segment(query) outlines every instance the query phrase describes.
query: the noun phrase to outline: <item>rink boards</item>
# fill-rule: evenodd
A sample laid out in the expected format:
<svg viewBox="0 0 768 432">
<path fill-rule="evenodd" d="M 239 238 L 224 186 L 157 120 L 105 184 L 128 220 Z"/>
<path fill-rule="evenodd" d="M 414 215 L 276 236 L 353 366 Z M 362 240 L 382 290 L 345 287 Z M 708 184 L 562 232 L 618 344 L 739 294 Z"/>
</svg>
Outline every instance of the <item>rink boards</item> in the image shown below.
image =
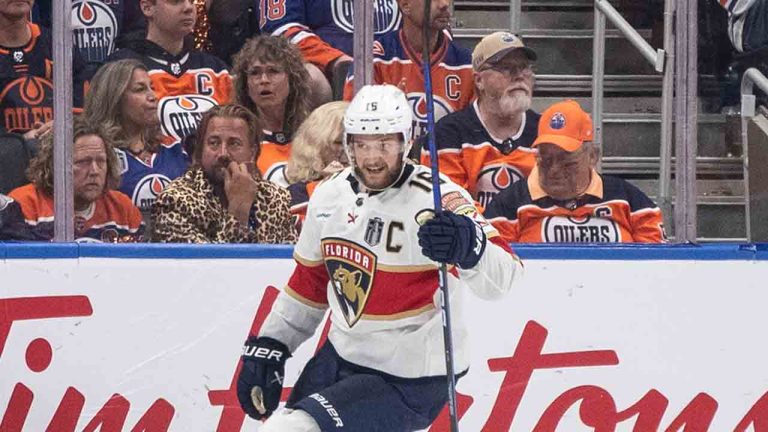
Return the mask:
<svg viewBox="0 0 768 432">
<path fill-rule="evenodd" d="M 768 431 L 768 313 L 768 255 L 756 246 L 714 245 L 708 246 L 557 248 L 517 246 L 525 261 L 526 275 L 507 298 L 497 302 L 482 301 L 467 293 L 463 319 L 470 331 L 472 367 L 458 385 L 461 431 L 656 431 Z M 237 405 L 233 384 L 240 348 L 251 327 L 258 327 L 293 269 L 290 247 L 210 246 L 0 245 L 0 431 L 120 431 L 257 431 L 259 423 L 245 418 Z M 288 362 L 286 383 L 289 388 L 321 339 L 322 327 Z M 447 424 L 439 419 L 430 431 L 447 431 Z"/>
</svg>

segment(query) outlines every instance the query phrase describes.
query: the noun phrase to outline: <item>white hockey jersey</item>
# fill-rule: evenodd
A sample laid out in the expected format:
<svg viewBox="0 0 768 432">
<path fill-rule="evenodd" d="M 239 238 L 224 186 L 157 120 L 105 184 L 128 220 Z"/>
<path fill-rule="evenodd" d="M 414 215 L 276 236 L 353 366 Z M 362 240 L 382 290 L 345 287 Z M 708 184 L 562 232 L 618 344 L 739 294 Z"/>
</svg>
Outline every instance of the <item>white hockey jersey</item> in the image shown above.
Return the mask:
<svg viewBox="0 0 768 432">
<path fill-rule="evenodd" d="M 267 336 L 285 343 L 292 352 L 314 333 L 327 307 L 331 309 L 331 326 L 328 337 L 340 356 L 350 362 L 403 378 L 445 375 L 445 365 L 438 283 L 438 264 L 422 255 L 417 236 L 420 222 L 431 216 L 433 205 L 431 175 L 427 167 L 409 164 L 396 184 L 382 192 L 359 192 L 358 183 L 349 167 L 318 186 L 311 197 L 302 231 L 294 253 L 296 268 L 261 329 L 259 336 Z M 468 286 L 480 297 L 490 299 L 497 298 L 510 290 L 514 279 L 521 274 L 522 265 L 508 246 L 501 241 L 496 231 L 477 211 L 469 194 L 442 175 L 442 208 L 470 217 L 483 228 L 489 240 L 480 262 L 472 269 L 449 268 L 448 281 L 452 308 L 456 372 L 467 370 L 469 364 L 465 341 L 466 331 L 460 319 L 461 291 Z"/>
</svg>

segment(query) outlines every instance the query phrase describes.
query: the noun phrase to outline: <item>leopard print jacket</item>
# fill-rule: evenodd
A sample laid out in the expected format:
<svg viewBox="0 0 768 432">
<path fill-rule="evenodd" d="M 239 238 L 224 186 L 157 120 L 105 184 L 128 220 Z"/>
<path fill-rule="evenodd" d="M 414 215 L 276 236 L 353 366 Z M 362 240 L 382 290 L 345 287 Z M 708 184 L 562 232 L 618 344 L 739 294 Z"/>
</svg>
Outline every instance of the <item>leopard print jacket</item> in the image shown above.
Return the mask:
<svg viewBox="0 0 768 432">
<path fill-rule="evenodd" d="M 287 190 L 267 181 L 259 180 L 257 196 L 254 202 L 257 225 L 256 230 L 243 226 L 231 215 L 214 194 L 212 185 L 199 167 L 192 167 L 183 176 L 171 182 L 158 197 L 152 209 L 153 225 L 152 239 L 156 242 L 201 243 L 295 243 L 297 239 L 296 226 L 289 210 L 291 196 Z"/>
</svg>

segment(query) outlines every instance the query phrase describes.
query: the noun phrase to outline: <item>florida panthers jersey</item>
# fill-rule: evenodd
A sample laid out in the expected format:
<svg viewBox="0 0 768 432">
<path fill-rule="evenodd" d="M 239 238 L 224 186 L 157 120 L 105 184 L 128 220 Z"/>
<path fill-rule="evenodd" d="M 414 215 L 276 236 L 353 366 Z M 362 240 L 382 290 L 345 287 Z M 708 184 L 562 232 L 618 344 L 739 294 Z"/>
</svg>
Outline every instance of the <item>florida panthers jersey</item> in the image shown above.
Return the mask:
<svg viewBox="0 0 768 432">
<path fill-rule="evenodd" d="M 424 166 L 407 165 L 404 173 L 392 187 L 377 193 L 362 192 L 349 167 L 319 185 L 312 194 L 303 228 L 294 252 L 296 268 L 262 328 L 259 336 L 268 336 L 283 342 L 292 351 L 312 334 L 323 317 L 325 309 L 330 308 L 332 325 L 328 337 L 340 356 L 350 362 L 400 377 L 411 378 L 445 375 L 437 264 L 422 255 L 417 239 L 419 224 L 433 215 L 430 171 Z M 496 298 L 509 290 L 520 266 L 508 246 L 500 242 L 496 230 L 478 214 L 468 193 L 442 176 L 442 202 L 444 208 L 472 218 L 490 239 L 479 264 L 471 269 L 450 268 L 448 280 L 452 307 L 458 310 L 454 316 L 460 317 L 461 303 L 459 293 L 466 284 L 484 298 Z M 466 331 L 458 318 L 453 324 L 457 372 L 469 367 L 465 343 Z"/>
<path fill-rule="evenodd" d="M 565 201 L 557 201 L 546 195 L 539 185 L 538 170 L 534 169 L 527 181 L 519 182 L 499 194 L 485 211 L 484 215 L 498 229 L 505 240 L 511 242 L 536 243 L 613 243 L 624 242 L 657 243 L 666 241 L 661 211 L 642 191 L 620 178 L 601 175 L 593 171 L 592 180 L 585 194 L 577 199 Z"/>
<path fill-rule="evenodd" d="M 131 198 L 133 204 L 143 212 L 149 212 L 156 198 L 170 182 L 184 173 L 189 165 L 190 159 L 183 149 L 180 142 L 169 146 L 161 145 L 156 153 L 152 155 L 148 164 L 130 153 L 120 149 L 115 149 L 121 168 L 121 182 L 119 190 Z"/>
<path fill-rule="evenodd" d="M 79 242 L 136 242 L 141 240 L 144 232 L 144 225 L 140 212 L 123 193 L 116 191 L 107 191 L 104 195 L 93 203 L 88 210 L 75 213 L 75 240 Z M 12 190 L 9 196 L 20 204 L 26 222 L 30 229 L 39 239 L 52 239 L 54 234 L 54 206 L 53 197 L 43 193 L 32 183 Z"/>
<path fill-rule="evenodd" d="M 19 47 L 0 47 L 0 108 L 3 120 L 2 127 L 8 131 L 22 133 L 32 128 L 36 122 L 45 122 L 53 119 L 53 64 L 51 35 L 49 31 L 35 24 L 29 23 L 31 38 L 26 45 Z M 73 104 L 76 109 L 82 108 L 84 65 L 76 53 L 73 57 Z"/>
<path fill-rule="evenodd" d="M 285 170 L 291 151 L 291 143 L 286 135 L 281 132 L 274 133 L 274 132 L 263 130 L 264 136 L 262 140 L 259 156 L 256 163 L 257 167 L 263 178 L 276 184 L 282 187 L 288 187 L 289 183 L 285 176 Z"/>
<path fill-rule="evenodd" d="M 228 103 L 230 99 L 232 84 L 231 77 L 224 62 L 216 57 L 202 52 L 186 49 L 176 56 L 167 52 L 159 46 L 148 40 L 126 41 L 126 48 L 118 50 L 111 56 L 110 60 L 129 58 L 139 59 L 147 66 L 155 94 L 158 100 L 158 114 L 163 133 L 167 136 L 166 143 L 180 142 L 188 135 L 195 131 L 203 114 L 213 106 Z"/>
<path fill-rule="evenodd" d="M 115 42 L 120 33 L 122 27 L 125 1 L 130 0 L 74 0 L 72 4 L 72 12 L 71 16 L 74 45 L 85 63 L 94 63 L 99 64 L 104 63 L 115 50 Z"/>
<path fill-rule="evenodd" d="M 414 137 L 417 138 L 425 133 L 427 117 L 425 89 L 421 63 L 421 55 L 413 50 L 405 39 L 404 33 L 400 31 L 395 33 L 390 33 L 374 43 L 374 84 L 405 85 L 404 91 L 411 106 L 414 120 Z M 433 54 L 431 60 L 431 77 L 434 99 L 434 117 L 436 121 L 450 113 L 465 108 L 474 99 L 474 86 L 470 52 L 454 43 L 449 32 L 443 31 L 438 42 L 438 48 Z M 344 100 L 351 100 L 353 96 L 353 74 L 347 78 L 344 93 Z"/>
<path fill-rule="evenodd" d="M 307 61 L 315 64 L 323 69 L 342 54 L 353 55 L 354 12 L 353 10 L 354 0 L 258 0 L 259 25 L 262 32 L 286 37 L 299 47 Z M 376 38 L 398 30 L 400 26 L 401 16 L 396 0 L 374 0 L 373 4 L 374 10 L 374 34 Z"/>
<path fill-rule="evenodd" d="M 492 201 L 494 196 L 514 183 L 527 177 L 536 163 L 536 152 L 531 146 L 537 135 L 537 129 L 540 115 L 530 109 L 523 114 L 520 127 L 514 136 L 503 139 L 490 134 L 480 118 L 476 101 L 469 106 L 460 111 L 447 115 L 435 125 L 435 143 L 437 147 L 440 171 L 468 191 L 481 206 L 485 207 Z M 430 157 L 428 148 L 422 147 L 421 163 L 430 166 Z"/>
</svg>

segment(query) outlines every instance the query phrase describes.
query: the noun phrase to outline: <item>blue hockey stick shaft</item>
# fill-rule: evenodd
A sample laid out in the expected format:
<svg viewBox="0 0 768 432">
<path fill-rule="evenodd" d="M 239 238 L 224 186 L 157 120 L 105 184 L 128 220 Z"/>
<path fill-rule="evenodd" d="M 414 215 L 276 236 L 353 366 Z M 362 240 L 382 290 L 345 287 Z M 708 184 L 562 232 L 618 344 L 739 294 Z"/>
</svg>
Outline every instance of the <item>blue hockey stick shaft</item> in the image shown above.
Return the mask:
<svg viewBox="0 0 768 432">
<path fill-rule="evenodd" d="M 434 102 L 431 78 L 431 0 L 424 0 L 423 26 L 422 30 L 423 40 L 422 63 L 425 89 L 427 120 L 427 140 L 431 164 L 431 173 L 434 209 L 436 214 L 442 213 L 442 203 L 440 185 L 438 161 L 434 132 L 435 128 L 434 111 Z M 441 294 L 441 307 L 447 381 L 448 385 L 448 402 L 451 431 L 458 432 L 458 420 L 456 394 L 456 382 L 454 368 L 454 362 L 449 295 L 447 281 L 447 264 L 441 263 L 439 270 L 439 287 Z"/>
</svg>

